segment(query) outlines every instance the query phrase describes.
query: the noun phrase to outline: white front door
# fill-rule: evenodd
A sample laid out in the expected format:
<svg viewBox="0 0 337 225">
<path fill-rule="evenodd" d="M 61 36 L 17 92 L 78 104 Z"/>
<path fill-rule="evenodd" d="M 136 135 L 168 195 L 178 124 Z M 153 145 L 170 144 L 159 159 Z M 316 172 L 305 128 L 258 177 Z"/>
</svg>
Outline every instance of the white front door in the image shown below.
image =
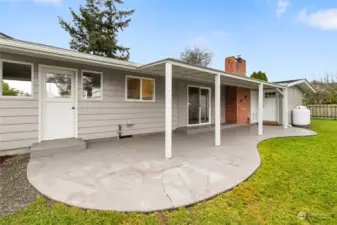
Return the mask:
<svg viewBox="0 0 337 225">
<path fill-rule="evenodd" d="M 77 111 L 75 107 L 75 71 L 66 69 L 50 67 L 41 67 L 41 79 L 42 83 L 41 88 L 42 124 L 41 129 L 42 127 L 41 136 L 42 140 L 48 140 L 70 138 L 75 137 L 75 119 Z"/>
<path fill-rule="evenodd" d="M 276 92 L 264 92 L 264 102 L 263 116 L 263 120 L 268 121 L 277 121 L 277 97 Z"/>
</svg>

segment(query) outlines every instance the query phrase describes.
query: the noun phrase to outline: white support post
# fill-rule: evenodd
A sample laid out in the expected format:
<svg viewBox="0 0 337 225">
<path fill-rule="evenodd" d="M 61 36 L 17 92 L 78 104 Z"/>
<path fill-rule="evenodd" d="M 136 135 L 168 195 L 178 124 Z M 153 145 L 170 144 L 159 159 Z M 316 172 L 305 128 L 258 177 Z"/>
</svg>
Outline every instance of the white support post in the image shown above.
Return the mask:
<svg viewBox="0 0 337 225">
<path fill-rule="evenodd" d="M 258 135 L 263 135 L 263 103 L 264 95 L 263 88 L 263 84 L 262 82 L 259 86 L 258 93 Z"/>
<path fill-rule="evenodd" d="M 288 88 L 284 88 L 283 93 L 283 102 L 282 107 L 283 111 L 282 115 L 283 113 L 283 127 L 286 128 L 288 127 Z"/>
<path fill-rule="evenodd" d="M 169 159 L 172 158 L 172 64 L 166 62 L 165 67 L 165 158 Z"/>
<path fill-rule="evenodd" d="M 215 77 L 215 146 L 220 146 L 221 144 L 221 99 L 220 101 L 221 97 L 221 75 L 219 74 L 218 73 Z"/>
</svg>

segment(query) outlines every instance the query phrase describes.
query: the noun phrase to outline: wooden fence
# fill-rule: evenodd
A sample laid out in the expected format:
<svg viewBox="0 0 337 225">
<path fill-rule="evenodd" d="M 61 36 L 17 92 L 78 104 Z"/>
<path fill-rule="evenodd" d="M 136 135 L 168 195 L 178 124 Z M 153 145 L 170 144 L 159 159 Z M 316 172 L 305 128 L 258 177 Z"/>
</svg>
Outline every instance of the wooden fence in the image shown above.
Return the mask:
<svg viewBox="0 0 337 225">
<path fill-rule="evenodd" d="M 320 118 L 333 119 L 337 119 L 337 105 L 321 105 L 317 104 L 319 105 L 307 105 L 311 112 L 311 118 Z"/>
</svg>

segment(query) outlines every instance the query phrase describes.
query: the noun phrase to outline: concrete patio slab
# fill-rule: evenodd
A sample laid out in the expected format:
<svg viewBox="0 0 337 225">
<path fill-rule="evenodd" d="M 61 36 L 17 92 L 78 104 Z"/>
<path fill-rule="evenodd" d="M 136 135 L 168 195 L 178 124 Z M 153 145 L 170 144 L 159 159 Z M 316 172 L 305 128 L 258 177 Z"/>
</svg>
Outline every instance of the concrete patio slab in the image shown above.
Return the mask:
<svg viewBox="0 0 337 225">
<path fill-rule="evenodd" d="M 28 167 L 27 173 L 29 181 L 36 189 L 49 198 L 75 206 L 92 209 L 122 211 L 150 211 L 168 209 L 189 205 L 216 195 L 232 188 L 247 179 L 260 166 L 260 158 L 256 146 L 260 141 L 275 137 L 298 136 L 308 136 L 317 134 L 312 131 L 299 128 L 286 128 L 271 126 L 264 126 L 264 136 L 258 136 L 256 126 L 222 130 L 222 144 L 219 148 L 214 146 L 214 132 L 189 135 L 177 134 L 173 135 L 173 158 L 169 160 L 164 158 L 164 134 L 140 136 L 131 139 L 109 140 L 88 143 L 88 150 L 57 154 L 45 157 L 31 158 Z"/>
</svg>

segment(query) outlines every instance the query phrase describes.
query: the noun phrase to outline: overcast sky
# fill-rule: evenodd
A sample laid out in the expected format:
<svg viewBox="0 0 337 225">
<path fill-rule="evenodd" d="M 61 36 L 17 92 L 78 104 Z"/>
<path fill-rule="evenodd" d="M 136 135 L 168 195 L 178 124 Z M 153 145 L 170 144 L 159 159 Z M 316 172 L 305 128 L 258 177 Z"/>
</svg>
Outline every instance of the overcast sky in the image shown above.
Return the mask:
<svg viewBox="0 0 337 225">
<path fill-rule="evenodd" d="M 196 0 L 125 0 L 124 9 L 136 9 L 130 25 L 119 37 L 121 44 L 131 48 L 131 60 L 140 63 L 146 63 L 168 57 L 178 58 L 186 46 L 198 46 L 216 53 L 211 66 L 220 70 L 224 68 L 224 58 L 233 55 L 240 55 L 247 60 L 247 74 L 257 70 L 264 70 L 272 81 L 300 78 L 304 77 L 309 79 L 318 78 L 325 73 L 335 73 L 337 69 L 337 0 L 248 0 L 244 1 Z M 66 32 L 59 26 L 57 15 L 70 20 L 69 6 L 77 10 L 79 5 L 86 2 L 82 0 L 0 0 L 0 31 L 19 39 L 67 48 L 70 38 Z"/>
</svg>

